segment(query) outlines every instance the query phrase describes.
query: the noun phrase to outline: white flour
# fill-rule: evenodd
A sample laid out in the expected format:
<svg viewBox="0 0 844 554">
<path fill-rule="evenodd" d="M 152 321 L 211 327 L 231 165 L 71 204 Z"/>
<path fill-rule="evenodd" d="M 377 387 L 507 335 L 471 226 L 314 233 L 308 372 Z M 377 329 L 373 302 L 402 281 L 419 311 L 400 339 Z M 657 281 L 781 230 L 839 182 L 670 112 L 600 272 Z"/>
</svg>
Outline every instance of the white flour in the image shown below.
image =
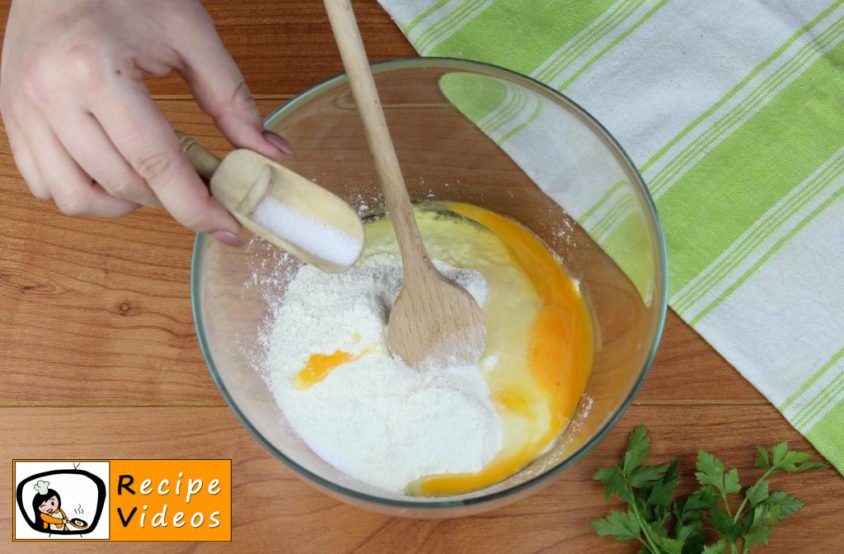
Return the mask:
<svg viewBox="0 0 844 554">
<path fill-rule="evenodd" d="M 389 355 L 384 341 L 387 310 L 395 300 L 401 283 L 401 262 L 388 253 L 370 257 L 343 274 L 328 274 L 304 265 L 289 285 L 284 300 L 277 309 L 268 339 L 267 374 L 276 399 L 295 431 L 324 460 L 345 473 L 374 486 L 399 492 L 416 479 L 429 475 L 480 471 L 500 450 L 502 443 L 501 421 L 489 397 L 489 391 L 478 367 L 462 367 L 420 372 Z M 361 357 L 336 368 L 323 380 L 306 389 L 297 386 L 293 379 L 314 352 L 329 355 L 339 350 Z M 437 264 L 439 269 L 465 287 L 483 307 L 487 294 L 486 282 L 479 272 Z"/>
</svg>

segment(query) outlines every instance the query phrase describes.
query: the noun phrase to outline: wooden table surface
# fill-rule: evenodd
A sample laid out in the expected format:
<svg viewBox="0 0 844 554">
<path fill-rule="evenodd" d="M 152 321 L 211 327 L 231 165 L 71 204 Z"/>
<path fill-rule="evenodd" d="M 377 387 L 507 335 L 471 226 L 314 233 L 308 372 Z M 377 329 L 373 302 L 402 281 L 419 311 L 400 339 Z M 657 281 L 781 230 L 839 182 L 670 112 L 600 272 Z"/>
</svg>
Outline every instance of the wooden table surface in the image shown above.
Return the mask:
<svg viewBox="0 0 844 554">
<path fill-rule="evenodd" d="M 461 519 L 427 521 L 392 518 L 351 508 L 314 490 L 263 449 L 239 423 L 214 386 L 199 352 L 191 315 L 189 275 L 193 234 L 174 223 L 164 212 L 145 209 L 115 221 L 64 217 L 53 206 L 31 198 L 16 170 L 3 132 L 0 153 L 0 365 L 4 380 L 0 392 L 0 458 L 8 478 L 12 458 L 231 458 L 233 462 L 233 540 L 231 544 L 164 543 L 154 547 L 159 552 L 238 550 L 328 551 L 635 552 L 634 548 L 597 537 L 588 523 L 610 509 L 591 474 L 620 457 L 627 432 L 641 422 L 651 430 L 654 460 L 683 459 L 682 479 L 692 480 L 695 451 L 706 448 L 751 477 L 754 445 L 787 441 L 801 450 L 812 448 L 755 389 L 674 314 L 670 312 L 658 357 L 640 393 L 621 421 L 592 454 L 539 493 L 495 512 Z M 311 84 L 339 72 L 341 66 L 320 1 L 245 1 L 215 0 L 206 3 L 265 114 Z M 774 485 L 796 494 L 807 505 L 773 535 L 769 552 L 834 552 L 844 550 L 844 481 L 833 469 L 775 478 Z M 222 151 L 227 147 L 209 120 L 199 111 L 177 77 L 150 81 L 149 88 L 174 125 L 193 135 L 219 138 L 210 145 Z M 411 47 L 375 0 L 355 2 L 367 48 L 373 60 L 414 55 Z M 99 550 L 148 551 L 150 544 L 16 545 L 19 550 L 75 552 Z M 1 478 L 0 543 L 11 537 L 10 481 Z M 4 21 L 9 0 L 0 1 Z"/>
</svg>

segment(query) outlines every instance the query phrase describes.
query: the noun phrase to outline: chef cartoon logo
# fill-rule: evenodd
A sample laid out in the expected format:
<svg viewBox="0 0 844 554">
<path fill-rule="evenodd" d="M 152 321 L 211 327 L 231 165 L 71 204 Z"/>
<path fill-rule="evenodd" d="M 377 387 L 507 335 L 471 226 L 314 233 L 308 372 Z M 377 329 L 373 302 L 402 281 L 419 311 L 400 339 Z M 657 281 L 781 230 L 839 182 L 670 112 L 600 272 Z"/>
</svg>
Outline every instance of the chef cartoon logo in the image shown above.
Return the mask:
<svg viewBox="0 0 844 554">
<path fill-rule="evenodd" d="M 14 461 L 15 491 L 15 515 L 14 540 L 109 539 L 108 510 L 106 504 L 108 497 L 106 484 L 109 479 L 109 463 L 105 461 Z"/>
</svg>

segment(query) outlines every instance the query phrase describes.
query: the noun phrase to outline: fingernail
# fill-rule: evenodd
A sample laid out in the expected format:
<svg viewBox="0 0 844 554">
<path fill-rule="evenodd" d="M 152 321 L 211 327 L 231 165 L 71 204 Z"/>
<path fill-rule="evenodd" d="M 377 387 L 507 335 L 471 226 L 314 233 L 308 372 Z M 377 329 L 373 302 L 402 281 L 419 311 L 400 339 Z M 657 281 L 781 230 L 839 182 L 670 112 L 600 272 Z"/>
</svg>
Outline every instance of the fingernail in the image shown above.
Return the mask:
<svg viewBox="0 0 844 554">
<path fill-rule="evenodd" d="M 295 153 L 291 145 L 281 136 L 269 130 L 264 130 L 262 134 L 265 139 L 271 144 L 284 153 L 295 157 Z"/>
<path fill-rule="evenodd" d="M 229 231 L 223 230 L 218 230 L 210 233 L 215 239 L 223 243 L 237 248 L 241 248 L 244 246 L 244 242 L 235 234 Z"/>
</svg>

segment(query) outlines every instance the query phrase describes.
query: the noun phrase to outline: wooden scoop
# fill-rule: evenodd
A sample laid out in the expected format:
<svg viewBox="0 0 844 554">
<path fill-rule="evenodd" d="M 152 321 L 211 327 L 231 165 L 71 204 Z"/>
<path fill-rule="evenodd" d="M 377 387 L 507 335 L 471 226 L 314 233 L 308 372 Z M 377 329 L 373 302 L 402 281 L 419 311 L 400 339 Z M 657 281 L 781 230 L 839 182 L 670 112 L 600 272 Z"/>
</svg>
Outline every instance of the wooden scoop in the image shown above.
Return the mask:
<svg viewBox="0 0 844 554">
<path fill-rule="evenodd" d="M 433 265 L 424 247 L 392 142 L 356 21 L 349 0 L 325 0 L 325 5 L 364 127 L 400 249 L 404 273 L 402 288 L 389 316 L 387 338 L 388 348 L 412 367 L 419 368 L 471 365 L 477 363 L 485 347 L 486 329 L 481 309 L 469 293 L 439 273 Z"/>
<path fill-rule="evenodd" d="M 339 272 L 349 268 L 360 256 L 364 243 L 363 224 L 353 208 L 336 195 L 277 163 L 253 151 L 242 149 L 231 151 L 222 161 L 189 136 L 177 132 L 182 150 L 187 156 L 198 173 L 209 182 L 212 195 L 220 201 L 244 227 L 275 245 L 327 272 Z"/>
</svg>

